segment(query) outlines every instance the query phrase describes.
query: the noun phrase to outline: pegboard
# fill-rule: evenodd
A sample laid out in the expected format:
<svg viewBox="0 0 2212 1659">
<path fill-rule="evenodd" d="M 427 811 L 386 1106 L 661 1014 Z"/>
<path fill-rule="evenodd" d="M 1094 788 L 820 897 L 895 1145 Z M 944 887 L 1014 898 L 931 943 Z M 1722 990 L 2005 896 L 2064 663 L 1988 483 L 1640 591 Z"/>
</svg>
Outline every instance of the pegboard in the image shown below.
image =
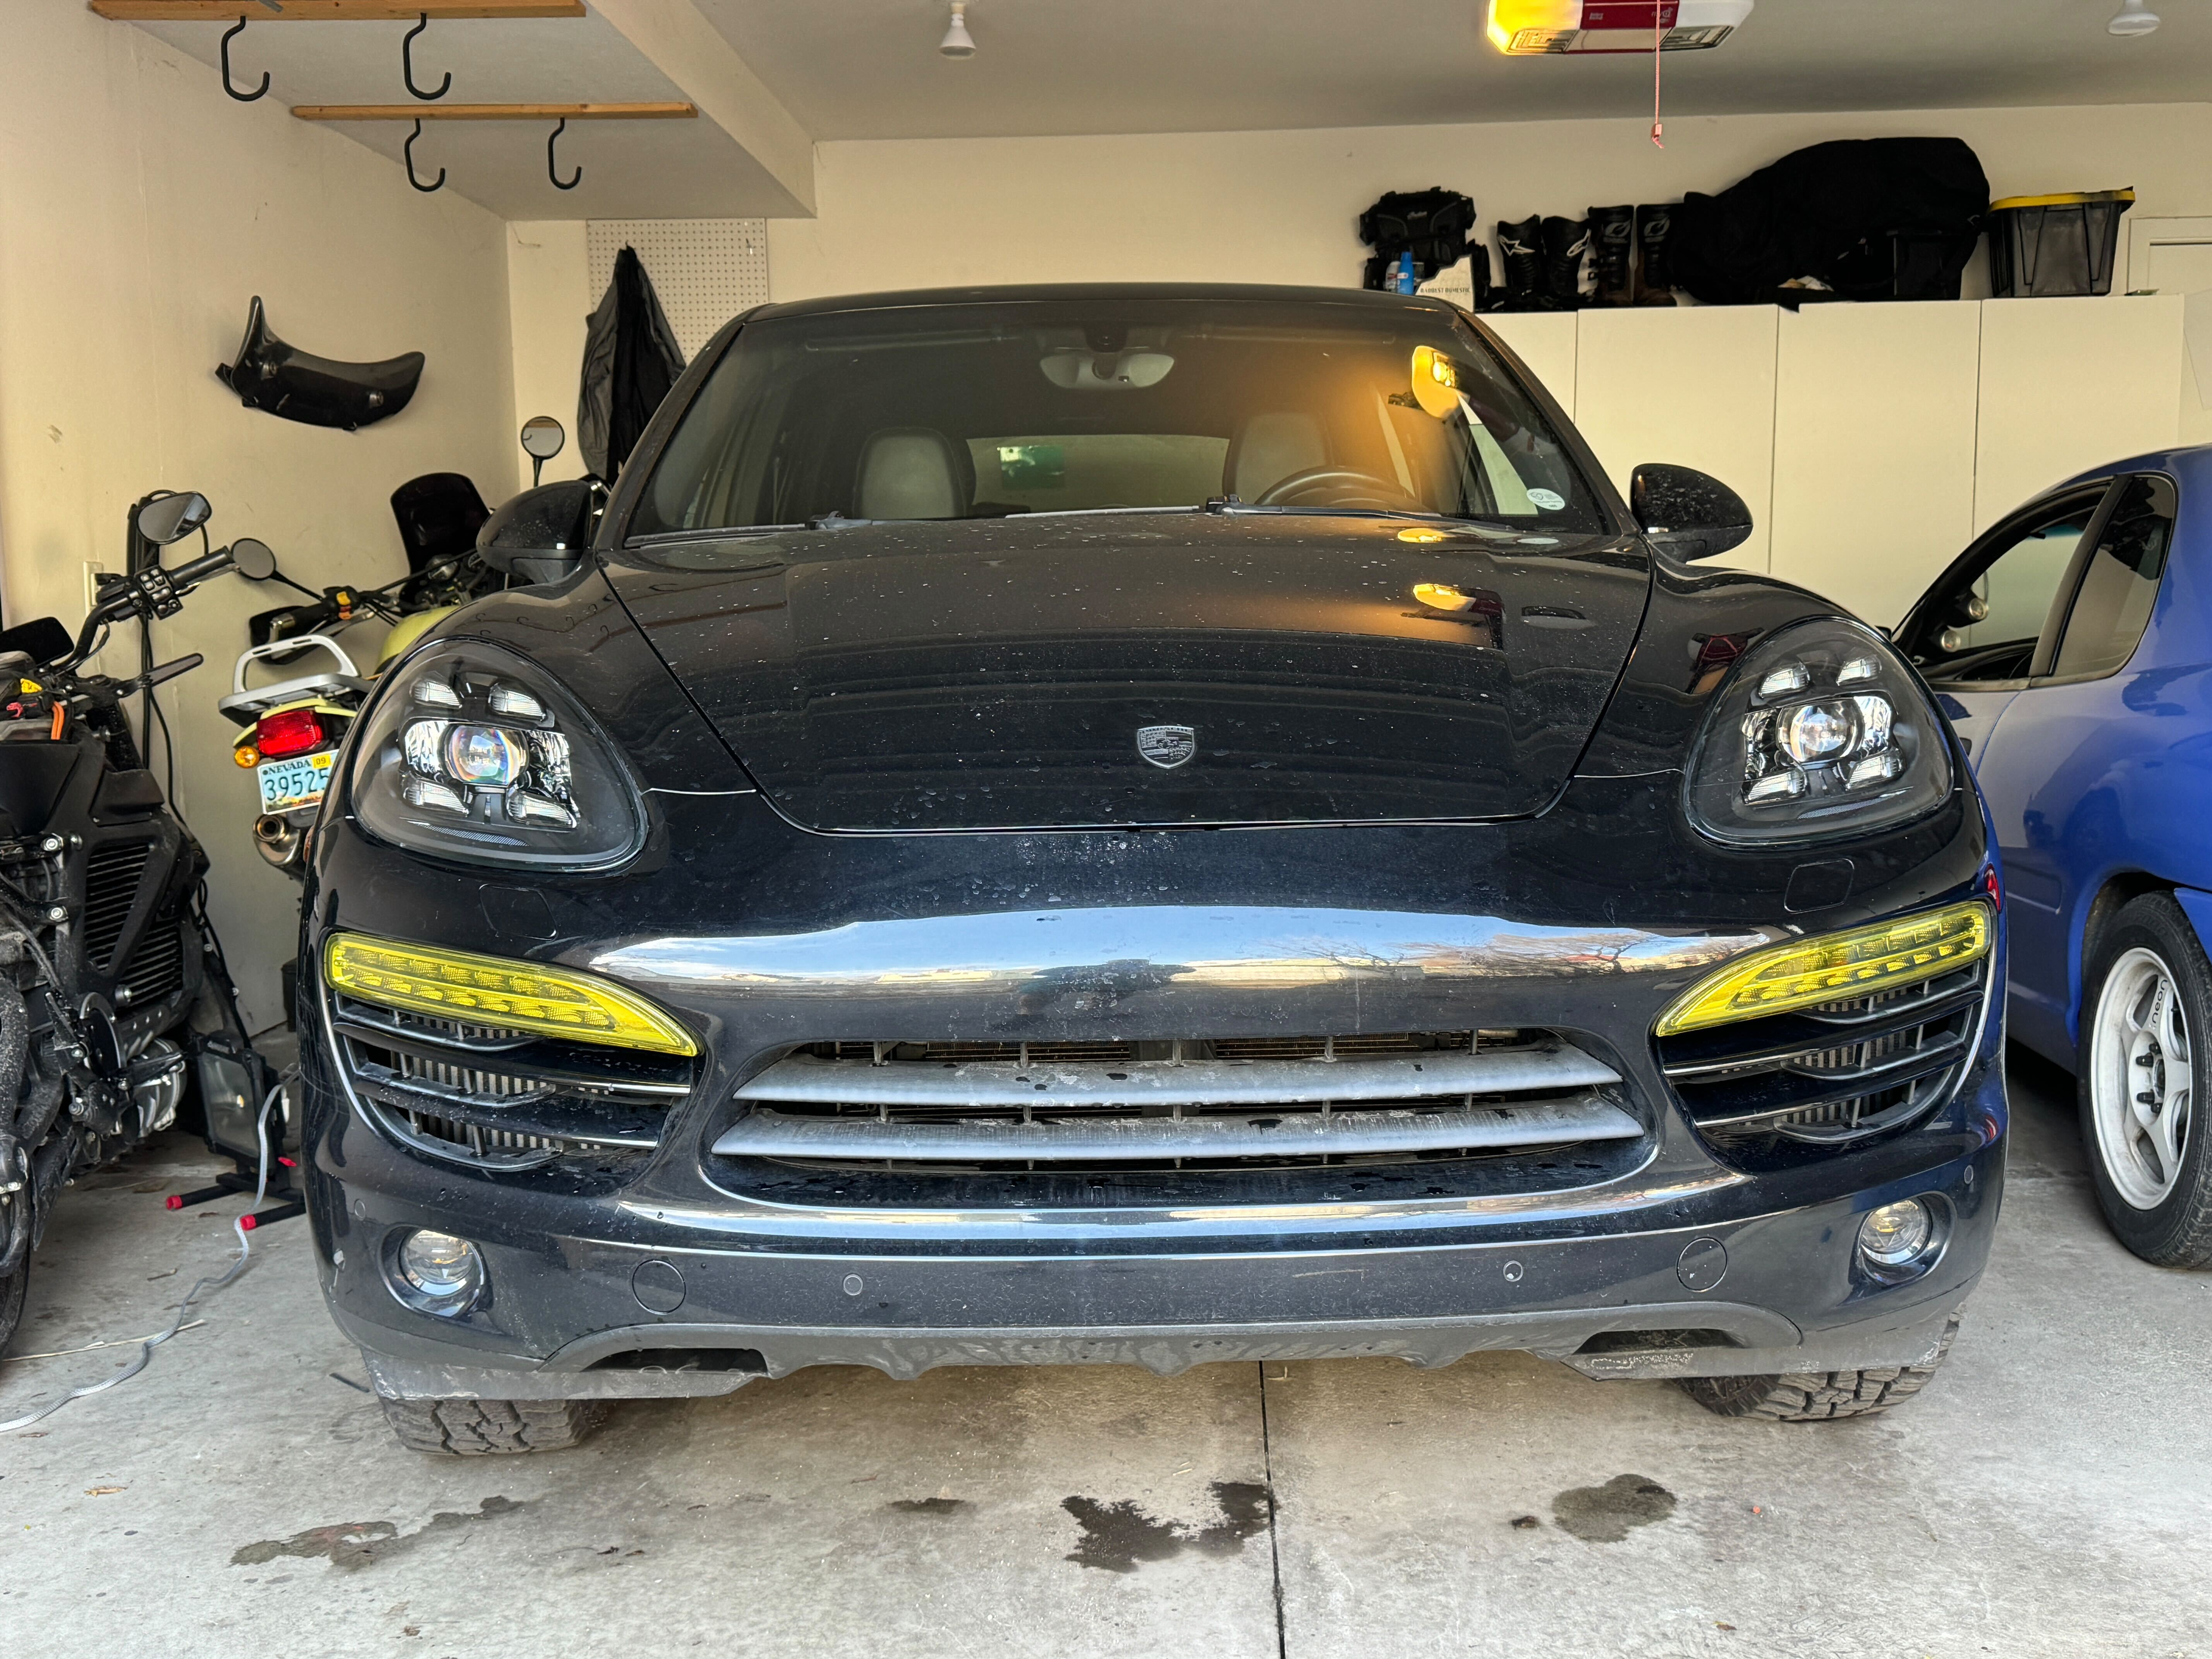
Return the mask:
<svg viewBox="0 0 2212 1659">
<path fill-rule="evenodd" d="M 588 221 L 586 224 L 587 275 L 592 303 L 596 306 L 611 280 L 615 259 L 626 244 L 635 249 L 688 363 L 730 318 L 769 299 L 766 222 L 764 219 Z"/>
</svg>

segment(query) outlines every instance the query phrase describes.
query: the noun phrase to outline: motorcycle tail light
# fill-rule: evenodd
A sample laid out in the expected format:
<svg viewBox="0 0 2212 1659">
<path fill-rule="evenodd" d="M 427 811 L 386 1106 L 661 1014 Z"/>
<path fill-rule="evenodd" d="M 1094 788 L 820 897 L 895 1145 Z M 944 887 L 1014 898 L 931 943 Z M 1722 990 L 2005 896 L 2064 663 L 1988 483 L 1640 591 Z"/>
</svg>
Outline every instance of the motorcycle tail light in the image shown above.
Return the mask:
<svg viewBox="0 0 2212 1659">
<path fill-rule="evenodd" d="M 262 715 L 258 722 L 255 745 L 264 757 L 277 758 L 309 752 L 323 746 L 328 738 L 321 718 L 313 709 L 296 708 Z"/>
</svg>

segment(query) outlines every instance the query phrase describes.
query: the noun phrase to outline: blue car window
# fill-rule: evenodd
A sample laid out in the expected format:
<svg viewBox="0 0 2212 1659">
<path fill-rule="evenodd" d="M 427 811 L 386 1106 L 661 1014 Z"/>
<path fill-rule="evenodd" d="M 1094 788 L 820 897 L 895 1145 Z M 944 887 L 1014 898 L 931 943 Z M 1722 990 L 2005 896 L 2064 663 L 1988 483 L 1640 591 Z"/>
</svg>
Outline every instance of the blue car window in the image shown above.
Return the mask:
<svg viewBox="0 0 2212 1659">
<path fill-rule="evenodd" d="M 2141 477 L 2128 480 L 2094 550 L 2087 561 L 2058 649 L 2053 673 L 2060 678 L 2094 678 L 2118 672 L 2133 653 L 2146 629 L 2166 565 L 2174 523 L 2174 490 L 2165 478 Z"/>
<path fill-rule="evenodd" d="M 2102 494 L 2072 498 L 2018 530 L 1984 561 L 1972 576 L 1954 576 L 1955 586 L 1931 596 L 1902 642 L 1932 682 L 1966 684 L 2026 679 L 2039 642 Z"/>
</svg>

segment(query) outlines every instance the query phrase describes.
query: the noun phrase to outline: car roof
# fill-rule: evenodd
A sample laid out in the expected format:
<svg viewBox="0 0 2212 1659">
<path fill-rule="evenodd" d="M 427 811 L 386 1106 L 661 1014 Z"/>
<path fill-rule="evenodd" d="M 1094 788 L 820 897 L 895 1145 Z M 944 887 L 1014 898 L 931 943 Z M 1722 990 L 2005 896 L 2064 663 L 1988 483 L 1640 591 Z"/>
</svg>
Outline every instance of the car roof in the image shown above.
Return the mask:
<svg viewBox="0 0 2212 1659">
<path fill-rule="evenodd" d="M 832 296 L 771 304 L 749 313 L 752 319 L 801 317 L 897 308 L 940 306 L 1106 301 L 1133 300 L 1236 301 L 1360 307 L 1376 311 L 1394 308 L 1451 312 L 1455 309 L 1440 299 L 1350 288 L 1231 283 L 1095 283 L 946 288 Z"/>
<path fill-rule="evenodd" d="M 2105 464 L 2074 475 L 2041 495 L 2127 472 L 2158 471 L 2170 474 L 2184 483 L 2212 483 L 2212 443 L 2148 452 Z"/>
</svg>

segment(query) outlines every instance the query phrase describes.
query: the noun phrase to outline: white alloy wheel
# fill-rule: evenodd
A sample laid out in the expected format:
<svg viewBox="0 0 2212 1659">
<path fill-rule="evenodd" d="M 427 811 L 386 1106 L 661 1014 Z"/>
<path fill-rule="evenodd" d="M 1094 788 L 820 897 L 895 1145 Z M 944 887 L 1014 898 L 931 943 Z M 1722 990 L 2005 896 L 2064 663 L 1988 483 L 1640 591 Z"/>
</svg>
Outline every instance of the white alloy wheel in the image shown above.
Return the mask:
<svg viewBox="0 0 2212 1659">
<path fill-rule="evenodd" d="M 2193 1073 L 2190 1034 L 2176 976 L 2158 952 L 2138 946 L 2121 954 L 2105 977 L 2094 1014 L 2087 1081 L 2094 1125 L 2106 1170 L 2119 1198 L 2136 1210 L 2152 1211 L 2168 1197 L 2180 1176 L 2191 1129 Z"/>
</svg>

